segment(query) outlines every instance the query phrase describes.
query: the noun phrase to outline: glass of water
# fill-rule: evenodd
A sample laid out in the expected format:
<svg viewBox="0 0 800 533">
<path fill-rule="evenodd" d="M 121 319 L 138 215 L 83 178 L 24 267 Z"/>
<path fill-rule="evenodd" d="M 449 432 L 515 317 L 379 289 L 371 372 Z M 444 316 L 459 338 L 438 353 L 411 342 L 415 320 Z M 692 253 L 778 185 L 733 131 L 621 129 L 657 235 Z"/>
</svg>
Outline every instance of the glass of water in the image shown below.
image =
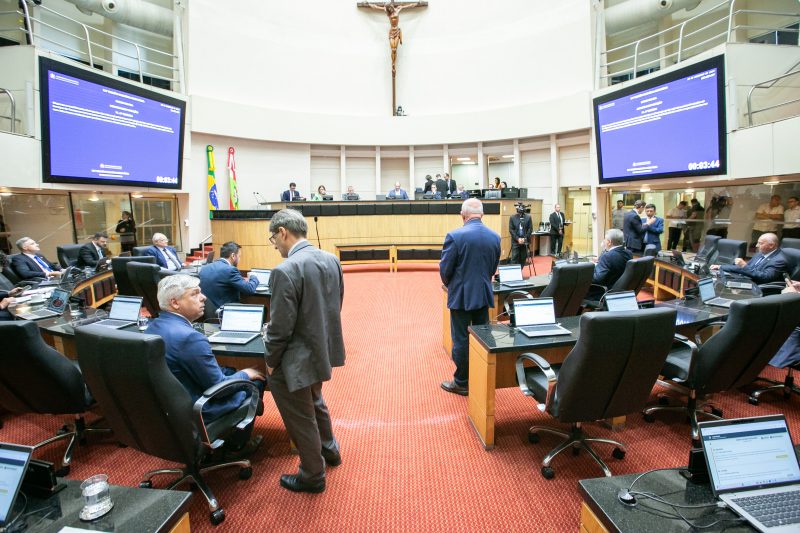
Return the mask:
<svg viewBox="0 0 800 533">
<path fill-rule="evenodd" d="M 149 318 L 147 316 L 140 314 L 138 318 L 137 323 L 139 331 L 145 331 L 147 327 L 149 322 Z"/>
</svg>

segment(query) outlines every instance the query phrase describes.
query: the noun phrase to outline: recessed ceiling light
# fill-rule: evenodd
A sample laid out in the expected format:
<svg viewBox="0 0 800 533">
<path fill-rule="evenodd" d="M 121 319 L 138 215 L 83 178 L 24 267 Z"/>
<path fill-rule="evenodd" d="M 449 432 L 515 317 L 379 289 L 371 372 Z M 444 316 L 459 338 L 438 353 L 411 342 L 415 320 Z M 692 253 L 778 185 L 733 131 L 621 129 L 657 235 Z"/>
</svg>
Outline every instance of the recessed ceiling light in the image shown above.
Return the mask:
<svg viewBox="0 0 800 533">
<path fill-rule="evenodd" d="M 139 193 L 133 193 L 130 195 L 134 198 L 142 198 L 143 196 L 143 194 Z"/>
<path fill-rule="evenodd" d="M 515 156 L 513 155 L 504 155 L 501 157 L 506 158 L 512 158 Z"/>
<path fill-rule="evenodd" d="M 4 197 L 8 197 L 13 195 L 13 193 L 9 191 L 3 191 L 5 192 L 0 192 L 0 196 Z"/>
<path fill-rule="evenodd" d="M 648 187 L 650 186 L 643 186 L 640 188 L 640 192 L 649 192 L 652 190 Z"/>
<path fill-rule="evenodd" d="M 685 190 L 685 193 L 690 193 L 690 194 L 695 192 L 695 189 L 691 188 L 689 188 Z"/>
<path fill-rule="evenodd" d="M 771 186 L 780 184 L 780 181 L 776 179 L 773 179 L 763 182 L 765 185 L 769 185 Z"/>
<path fill-rule="evenodd" d="M 459 164 L 468 165 L 475 165 L 476 163 L 472 161 L 464 161 Z"/>
<path fill-rule="evenodd" d="M 469 161 L 472 159 L 469 157 L 458 157 L 457 160 L 460 161 Z"/>
</svg>

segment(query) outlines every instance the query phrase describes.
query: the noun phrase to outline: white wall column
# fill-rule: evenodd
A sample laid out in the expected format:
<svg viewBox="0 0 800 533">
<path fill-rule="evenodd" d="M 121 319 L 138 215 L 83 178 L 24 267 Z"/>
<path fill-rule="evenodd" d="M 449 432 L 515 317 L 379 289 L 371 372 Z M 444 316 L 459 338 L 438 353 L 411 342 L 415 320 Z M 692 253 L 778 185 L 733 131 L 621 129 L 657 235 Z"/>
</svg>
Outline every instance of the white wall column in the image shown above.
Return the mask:
<svg viewBox="0 0 800 533">
<path fill-rule="evenodd" d="M 515 138 L 513 141 L 513 156 L 512 179 L 512 186 L 517 187 L 521 187 L 521 152 L 519 146 L 519 139 Z"/>
<path fill-rule="evenodd" d="M 342 145 L 340 148 L 340 194 L 345 194 L 347 190 L 346 167 L 346 146 Z"/>
<path fill-rule="evenodd" d="M 409 166 L 408 185 L 407 189 L 409 196 L 412 200 L 414 196 L 415 186 L 414 182 L 415 170 L 415 163 L 414 146 L 409 146 Z"/>
<path fill-rule="evenodd" d="M 487 187 L 487 175 L 488 171 L 484 155 L 483 146 L 483 142 L 478 142 L 477 147 L 477 153 L 478 175 L 480 179 L 481 189 Z"/>
<path fill-rule="evenodd" d="M 442 173 L 446 172 L 449 173 L 451 172 L 449 153 L 449 149 L 447 144 L 443 144 L 443 152 Z"/>
<path fill-rule="evenodd" d="M 381 150 L 380 146 L 375 146 L 375 169 L 376 167 L 375 176 L 375 197 L 381 193 Z"/>
<path fill-rule="evenodd" d="M 550 156 L 551 178 L 551 209 L 555 204 L 560 202 L 559 196 L 560 188 L 559 163 L 559 158 L 557 142 L 557 136 L 554 134 L 550 134 Z"/>
</svg>

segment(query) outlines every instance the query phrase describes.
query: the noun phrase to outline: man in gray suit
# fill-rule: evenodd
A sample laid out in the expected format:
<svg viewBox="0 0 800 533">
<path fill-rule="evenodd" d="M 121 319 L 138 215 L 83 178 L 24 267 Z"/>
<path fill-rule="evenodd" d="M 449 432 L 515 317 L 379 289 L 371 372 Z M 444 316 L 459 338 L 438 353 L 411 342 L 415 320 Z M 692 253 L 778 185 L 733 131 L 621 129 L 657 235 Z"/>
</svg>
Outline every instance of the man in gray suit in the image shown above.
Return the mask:
<svg viewBox="0 0 800 533">
<path fill-rule="evenodd" d="M 336 466 L 342 463 L 338 443 L 333 435 L 329 412 L 322 396 L 322 383 L 331 379 L 332 367 L 343 366 L 345 357 L 341 320 L 341 307 L 344 291 L 341 265 L 335 256 L 314 247 L 306 240 L 307 223 L 297 210 L 283 209 L 272 217 L 269 229 L 272 235 L 269 240 L 286 260 L 272 270 L 270 281 L 272 292 L 270 307 L 271 320 L 267 327 L 265 340 L 269 387 L 289 435 L 297 447 L 301 459 L 297 474 L 280 476 L 280 485 L 292 491 L 318 493 L 325 490 L 325 465 Z"/>
</svg>

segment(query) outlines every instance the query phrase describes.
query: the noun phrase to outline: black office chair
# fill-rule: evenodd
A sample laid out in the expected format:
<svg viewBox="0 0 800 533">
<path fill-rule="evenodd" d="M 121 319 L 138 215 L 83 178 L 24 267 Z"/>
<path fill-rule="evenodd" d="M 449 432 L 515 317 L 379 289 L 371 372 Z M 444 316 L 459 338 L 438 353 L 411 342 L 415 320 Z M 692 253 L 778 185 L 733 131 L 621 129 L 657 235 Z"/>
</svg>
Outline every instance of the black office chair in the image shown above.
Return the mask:
<svg viewBox="0 0 800 533">
<path fill-rule="evenodd" d="M 537 400 L 540 409 L 562 422 L 571 423 L 571 430 L 566 432 L 543 426 L 534 426 L 529 429 L 528 438 L 531 443 L 539 442 L 538 432 L 550 433 L 566 438 L 543 458 L 541 472 L 545 478 L 552 479 L 555 471 L 549 466 L 555 456 L 571 446 L 575 451 L 584 448 L 600 466 L 607 477 L 612 475 L 608 467 L 588 443 L 595 442 L 615 445 L 613 456 L 619 460 L 625 457 L 625 445 L 609 439 L 589 438 L 582 429 L 582 423 L 627 415 L 642 408 L 647 400 L 672 345 L 677 310 L 668 308 L 655 308 L 645 310 L 610 313 L 589 313 L 581 316 L 578 341 L 562 364 L 549 364 L 539 355 L 531 353 L 521 354 L 516 360 L 516 370 L 521 392 Z M 534 363 L 533 367 L 525 367 L 525 362 Z"/>
<path fill-rule="evenodd" d="M 157 285 L 161 278 L 160 274 L 161 268 L 155 264 L 144 263 L 136 261 L 131 261 L 126 263 L 126 267 L 129 279 L 137 295 L 143 297 L 143 304 L 153 318 L 158 317 L 160 310 L 157 295 Z"/>
<path fill-rule="evenodd" d="M 552 278 L 541 294 L 542 297 L 553 297 L 554 301 L 556 317 L 574 316 L 578 314 L 582 303 L 586 296 L 592 283 L 592 279 L 594 271 L 594 263 L 584 262 L 585 263 L 564 264 L 556 265 L 552 271 Z"/>
<path fill-rule="evenodd" d="M 707 234 L 704 239 L 702 246 L 695 255 L 695 260 L 700 261 L 705 261 L 711 265 L 716 257 L 718 242 L 722 237 L 718 235 L 711 235 Z"/>
<path fill-rule="evenodd" d="M 704 327 L 722 326 L 722 328 L 704 342 L 701 341 L 702 327 L 695 337 L 696 344 L 686 340 L 682 346 L 670 352 L 661 373 L 672 389 L 682 388 L 688 397 L 687 405 L 671 406 L 667 395 L 659 395 L 659 405 L 650 406 L 643 410 L 644 419 L 650 423 L 654 420 L 653 413 L 663 410 L 686 412 L 691 422 L 691 434 L 694 441 L 698 439 L 698 415 L 721 419 L 722 411 L 704 400 L 707 395 L 732 389 L 752 383 L 797 325 L 800 318 L 800 293 L 783 294 L 733 302 L 726 322 L 715 322 Z M 711 412 L 705 412 L 704 407 L 709 407 Z"/>
<path fill-rule="evenodd" d="M 605 295 L 609 292 L 634 291 L 637 295 L 649 277 L 654 265 L 655 257 L 640 257 L 629 260 L 626 264 L 626 267 L 621 277 L 610 287 L 606 287 L 601 285 L 593 284 L 591 286 L 598 287 L 604 291 L 599 301 L 589 300 L 584 300 L 583 303 L 584 308 L 597 310 L 598 309 L 603 309 L 605 305 Z"/>
<path fill-rule="evenodd" d="M 509 322 L 512 326 L 515 324 L 514 309 L 514 301 L 520 299 L 532 299 L 535 297 L 530 293 L 523 290 L 514 290 L 506 295 L 503 306 L 504 311 L 496 316 L 499 320 L 504 314 L 509 320 Z"/>
<path fill-rule="evenodd" d="M 645 246 L 643 253 L 644 258 L 645 257 L 656 257 L 658 252 L 657 246 L 653 244 L 649 244 Z"/>
<path fill-rule="evenodd" d="M 111 432 L 107 429 L 87 427 L 83 415 L 94 403 L 87 389 L 77 364 L 46 344 L 42 338 L 37 324 L 33 321 L 0 322 L 0 336 L 3 340 L 3 348 L 0 352 L 0 406 L 13 413 L 26 414 L 74 415 L 73 427 L 66 425 L 54 436 L 33 446 L 37 449 L 57 441 L 68 439 L 59 475 L 65 475 L 69 472 L 73 451 L 77 442 L 84 443 L 88 432 Z"/>
<path fill-rule="evenodd" d="M 712 264 L 733 264 L 736 258 L 745 258 L 748 244 L 744 241 L 731 239 L 721 239 L 717 241 L 717 254 Z"/>
<path fill-rule="evenodd" d="M 11 261 L 13 257 L 18 254 L 14 254 L 7 256 L 8 261 L 7 265 L 2 268 L 2 274 L 12 283 L 16 284 L 22 281 L 18 274 L 13 270 Z"/>
<path fill-rule="evenodd" d="M 69 244 L 65 245 L 57 246 L 57 256 L 59 263 L 62 268 L 66 268 L 70 266 L 74 266 L 77 262 L 79 255 L 79 251 L 82 245 L 78 244 Z"/>
<path fill-rule="evenodd" d="M 780 247 L 785 250 L 786 249 L 795 249 L 800 250 L 800 238 L 794 238 L 786 237 L 781 240 Z"/>
<path fill-rule="evenodd" d="M 800 281 L 800 249 L 787 248 L 785 249 L 781 249 L 788 262 L 788 272 L 791 279 L 795 281 Z M 786 286 L 785 281 L 780 281 L 776 282 L 772 282 L 759 285 L 762 295 L 766 296 L 781 293 Z"/>
<path fill-rule="evenodd" d="M 123 295 L 134 296 L 138 295 L 129 277 L 127 269 L 127 264 L 134 261 L 139 263 L 156 264 L 156 258 L 151 256 L 140 256 L 130 257 L 113 257 L 111 265 L 117 289 L 118 294 Z"/>
<path fill-rule="evenodd" d="M 237 428 L 245 428 L 255 417 L 260 395 L 256 386 L 249 380 L 228 380 L 211 387 L 193 404 L 189 394 L 166 366 L 164 342 L 161 337 L 90 325 L 76 329 L 78 359 L 86 380 L 116 436 L 123 444 L 150 455 L 182 464 L 182 468 L 162 469 L 148 472 L 140 485 L 143 489 L 152 487 L 152 477 L 163 474 L 179 474 L 178 480 L 169 485 L 168 491 L 189 480 L 199 488 L 208 502 L 211 522 L 216 525 L 224 521 L 225 513 L 203 478 L 206 472 L 230 466 L 240 466 L 239 479 L 249 479 L 253 473 L 249 460 L 203 465 L 204 460 L 223 445 L 225 436 Z M 251 400 L 238 409 L 206 425 L 202 417 L 203 406 L 213 398 L 225 396 L 238 389 L 249 389 Z"/>
<path fill-rule="evenodd" d="M 132 248 L 132 255 L 135 256 L 146 256 L 145 251 L 151 247 L 149 246 L 137 246 Z"/>
</svg>

